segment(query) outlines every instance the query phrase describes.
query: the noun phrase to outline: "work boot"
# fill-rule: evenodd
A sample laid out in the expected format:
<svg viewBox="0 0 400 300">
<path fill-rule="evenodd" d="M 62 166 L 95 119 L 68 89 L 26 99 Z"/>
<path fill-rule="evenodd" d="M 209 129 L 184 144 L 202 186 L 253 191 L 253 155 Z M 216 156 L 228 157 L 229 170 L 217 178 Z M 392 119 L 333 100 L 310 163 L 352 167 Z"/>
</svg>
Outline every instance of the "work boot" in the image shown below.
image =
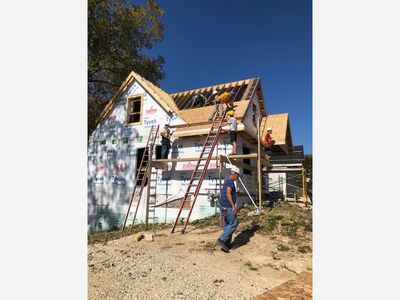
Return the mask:
<svg viewBox="0 0 400 300">
<path fill-rule="evenodd" d="M 223 251 L 228 252 L 229 252 L 229 248 L 228 247 L 222 240 L 218 239 L 217 238 L 217 243 L 221 248 Z"/>
<path fill-rule="evenodd" d="M 232 242 L 227 245 L 230 250 L 234 250 L 239 247 L 238 246 L 236 243 L 235 243 Z"/>
</svg>

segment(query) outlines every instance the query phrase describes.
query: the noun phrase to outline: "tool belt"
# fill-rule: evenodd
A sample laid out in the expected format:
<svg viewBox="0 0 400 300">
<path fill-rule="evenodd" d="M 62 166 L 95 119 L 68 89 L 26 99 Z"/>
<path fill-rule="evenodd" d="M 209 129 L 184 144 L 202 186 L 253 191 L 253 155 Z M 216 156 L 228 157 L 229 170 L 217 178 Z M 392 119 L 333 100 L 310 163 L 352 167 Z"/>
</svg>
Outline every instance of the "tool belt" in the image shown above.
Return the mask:
<svg viewBox="0 0 400 300">
<path fill-rule="evenodd" d="M 171 143 L 170 139 L 163 137 L 162 136 L 161 143 L 164 144 L 171 144 Z"/>
</svg>

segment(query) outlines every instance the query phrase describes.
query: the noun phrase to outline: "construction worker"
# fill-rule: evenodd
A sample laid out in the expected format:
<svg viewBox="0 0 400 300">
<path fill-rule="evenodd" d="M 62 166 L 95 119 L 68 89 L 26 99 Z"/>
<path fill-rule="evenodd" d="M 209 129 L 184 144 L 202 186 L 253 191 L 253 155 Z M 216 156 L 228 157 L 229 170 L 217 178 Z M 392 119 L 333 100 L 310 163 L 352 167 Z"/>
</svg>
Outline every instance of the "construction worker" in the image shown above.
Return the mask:
<svg viewBox="0 0 400 300">
<path fill-rule="evenodd" d="M 200 93 L 193 96 L 192 99 L 191 103 L 190 108 L 196 107 L 200 107 L 204 106 L 205 103 L 207 99 L 206 99 L 204 95 Z"/>
<path fill-rule="evenodd" d="M 264 137 L 263 139 L 263 143 L 265 147 L 265 150 L 267 158 L 270 159 L 270 158 L 272 154 L 272 146 L 273 142 L 272 137 L 272 129 L 270 126 L 268 129 L 267 127 L 267 132 Z"/>
<path fill-rule="evenodd" d="M 223 231 L 220 237 L 218 238 L 217 243 L 223 251 L 228 251 L 231 247 L 232 236 L 236 229 L 238 225 L 237 216 L 238 209 L 236 207 L 236 189 L 235 182 L 238 178 L 240 174 L 240 170 L 237 166 L 232 166 L 230 171 L 229 178 L 224 181 L 219 203 L 220 211 L 223 222 Z"/>
<path fill-rule="evenodd" d="M 215 104 L 213 112 L 209 115 L 209 120 L 212 120 L 216 112 L 218 113 L 218 117 L 221 117 L 223 112 L 223 104 L 226 104 L 226 108 L 230 107 L 231 109 L 234 105 L 233 98 L 235 94 L 233 91 L 229 92 L 225 92 L 218 96 L 218 92 L 217 91 L 213 91 L 213 95 L 215 95 Z"/>
<path fill-rule="evenodd" d="M 229 118 L 226 124 L 229 124 L 229 129 L 230 127 L 229 134 L 230 142 L 232 145 L 232 152 L 228 155 L 236 155 L 237 153 L 237 121 L 235 117 L 234 116 L 235 111 L 234 110 L 230 110 L 228 113 Z"/>
<path fill-rule="evenodd" d="M 217 113 L 219 118 L 220 116 L 221 118 L 223 111 L 223 105 L 222 103 L 217 96 L 218 92 L 214 90 L 212 94 L 211 98 L 214 97 L 214 108 L 212 112 L 209 116 L 209 120 L 212 120 L 214 118 L 214 114 Z"/>
<path fill-rule="evenodd" d="M 165 124 L 163 129 L 161 130 L 160 134 L 162 139 L 161 142 L 162 146 L 161 155 L 161 159 L 168 159 L 169 152 L 171 148 L 171 141 L 170 139 L 172 134 L 169 128 L 169 124 Z"/>
<path fill-rule="evenodd" d="M 230 93 L 226 92 L 223 93 L 219 96 L 218 97 L 222 103 L 226 104 L 226 108 L 228 109 L 228 108 L 232 109 L 234 105 L 234 99 L 235 93 L 232 91 L 228 92 Z"/>
</svg>

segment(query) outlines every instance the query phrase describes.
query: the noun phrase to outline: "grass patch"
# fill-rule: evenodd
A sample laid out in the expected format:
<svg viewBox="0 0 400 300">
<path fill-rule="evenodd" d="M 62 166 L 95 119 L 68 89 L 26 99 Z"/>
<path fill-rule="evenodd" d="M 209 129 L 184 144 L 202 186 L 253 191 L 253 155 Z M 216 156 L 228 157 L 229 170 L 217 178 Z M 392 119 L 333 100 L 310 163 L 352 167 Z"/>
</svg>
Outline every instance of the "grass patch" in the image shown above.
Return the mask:
<svg viewBox="0 0 400 300">
<path fill-rule="evenodd" d="M 265 233 L 279 233 L 290 237 L 291 238 L 295 238 L 299 236 L 298 230 L 300 227 L 304 227 L 304 231 L 308 231 L 312 230 L 312 212 L 304 209 L 295 204 L 289 203 L 276 204 L 270 211 L 265 207 L 262 214 L 257 216 L 249 213 L 253 209 L 247 207 L 241 210 L 238 216 L 239 223 L 247 225 L 247 227 L 251 227 L 255 225 L 259 226 L 256 232 Z"/>
<path fill-rule="evenodd" d="M 280 268 L 277 266 L 270 263 L 269 263 L 265 266 L 267 266 L 275 270 L 279 270 Z"/>
<path fill-rule="evenodd" d="M 309 246 L 305 245 L 306 246 L 299 246 L 298 248 L 298 252 L 302 253 L 306 253 L 311 252 L 311 248 Z"/>
<path fill-rule="evenodd" d="M 284 225 L 282 228 L 282 234 L 291 238 L 295 238 L 297 235 L 297 231 L 299 227 L 300 226 L 296 223 L 293 223 L 289 225 Z"/>
<path fill-rule="evenodd" d="M 217 226 L 220 226 L 220 214 L 218 213 L 215 214 L 209 217 L 198 220 L 193 220 L 195 221 L 189 223 L 192 225 L 194 225 L 198 228 L 205 228 Z"/>
<path fill-rule="evenodd" d="M 284 219 L 284 216 L 280 215 L 272 215 L 267 218 L 265 229 L 270 232 L 272 232 L 276 230 L 278 226 L 280 220 Z"/>
<path fill-rule="evenodd" d="M 306 223 L 304 226 L 304 230 L 308 232 L 312 232 L 312 223 Z"/>
<path fill-rule="evenodd" d="M 254 267 L 250 261 L 247 261 L 244 265 L 248 267 L 249 269 L 253 271 L 257 271 L 259 269 L 255 267 Z"/>
<path fill-rule="evenodd" d="M 300 274 L 295 271 L 289 268 L 284 264 L 280 266 L 282 267 L 280 268 L 285 269 L 297 275 L 298 275 Z"/>
<path fill-rule="evenodd" d="M 277 248 L 278 251 L 288 251 L 291 249 L 287 246 L 282 244 L 279 244 Z"/>
</svg>

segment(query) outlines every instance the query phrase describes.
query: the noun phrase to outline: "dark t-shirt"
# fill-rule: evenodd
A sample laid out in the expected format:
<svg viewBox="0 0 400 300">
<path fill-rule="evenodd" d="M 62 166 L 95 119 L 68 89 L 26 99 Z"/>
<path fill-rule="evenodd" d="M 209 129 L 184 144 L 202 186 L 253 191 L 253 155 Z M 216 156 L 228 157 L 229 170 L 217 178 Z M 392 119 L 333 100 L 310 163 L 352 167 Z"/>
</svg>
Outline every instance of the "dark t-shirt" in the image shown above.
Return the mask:
<svg viewBox="0 0 400 300">
<path fill-rule="evenodd" d="M 232 189 L 231 193 L 234 204 L 236 203 L 236 188 L 233 180 L 229 178 L 224 181 L 222 190 L 222 194 L 220 198 L 220 207 L 232 208 L 231 207 L 230 201 L 229 203 L 226 193 L 227 191 L 227 187 L 231 187 Z"/>
</svg>

